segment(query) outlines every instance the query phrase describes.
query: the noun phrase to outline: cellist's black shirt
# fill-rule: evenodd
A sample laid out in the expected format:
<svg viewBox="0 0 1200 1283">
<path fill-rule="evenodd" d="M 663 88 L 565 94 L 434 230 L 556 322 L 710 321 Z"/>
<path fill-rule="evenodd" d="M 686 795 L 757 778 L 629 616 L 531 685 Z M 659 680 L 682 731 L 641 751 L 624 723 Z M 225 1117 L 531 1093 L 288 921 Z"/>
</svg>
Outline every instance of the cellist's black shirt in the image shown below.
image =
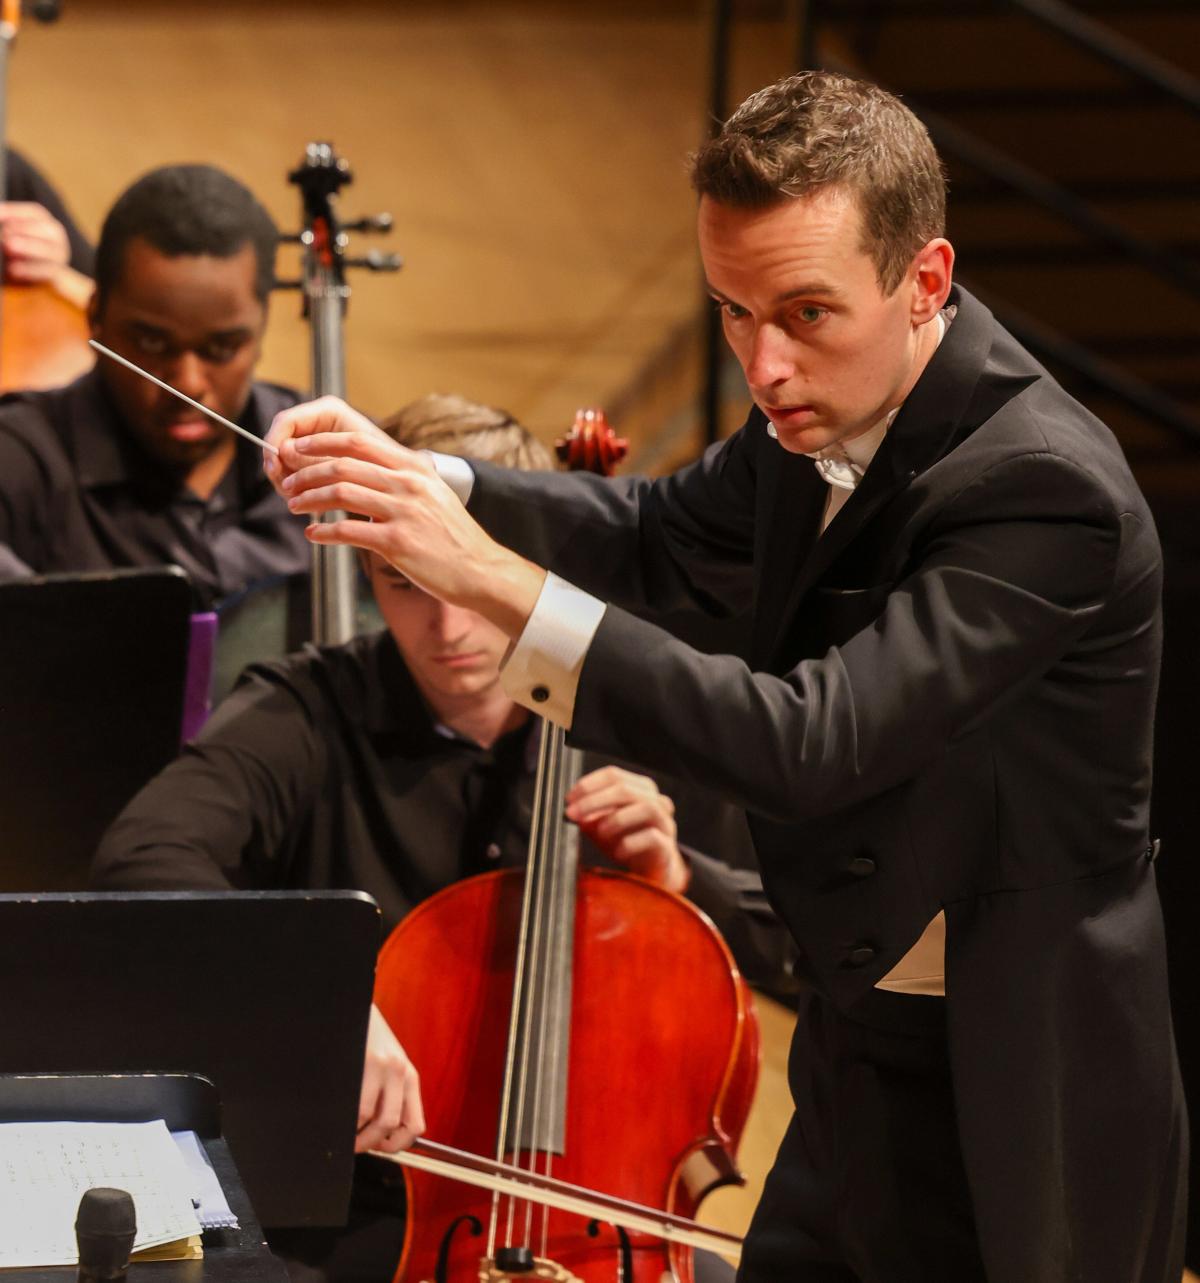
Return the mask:
<svg viewBox="0 0 1200 1283">
<path fill-rule="evenodd" d="M 6 199 L 10 201 L 26 201 L 41 204 L 63 226 L 67 234 L 70 250 L 69 266 L 89 277 L 94 276 L 95 262 L 94 248 L 79 229 L 58 192 L 32 163 L 16 149 L 9 147 L 6 152 Z"/>
<path fill-rule="evenodd" d="M 185 570 L 196 589 L 198 605 L 205 606 L 261 580 L 307 570 L 310 558 L 302 520 L 290 514 L 263 474 L 260 450 L 239 439 L 235 459 L 212 495 L 202 500 L 142 451 L 127 429 L 96 368 L 65 387 L 43 392 L 16 392 L 0 398 L 0 577 L 174 564 Z M 291 389 L 255 382 L 239 423 L 262 436 L 276 413 L 299 400 Z"/>
<path fill-rule="evenodd" d="M 380 905 L 385 932 L 417 904 L 445 886 L 487 868 L 523 864 L 529 835 L 536 747 L 529 723 L 485 749 L 435 726 L 389 633 L 381 632 L 335 647 L 311 648 L 281 661 L 251 666 L 182 756 L 141 791 L 109 830 L 95 858 L 93 883 L 107 889 L 349 888 L 367 891 Z M 715 854 L 686 849 L 693 873 L 689 896 L 715 920 L 749 979 L 775 990 L 785 989 L 789 944 L 763 895 L 742 815 L 660 780 L 677 805 L 681 841 Z"/>
</svg>

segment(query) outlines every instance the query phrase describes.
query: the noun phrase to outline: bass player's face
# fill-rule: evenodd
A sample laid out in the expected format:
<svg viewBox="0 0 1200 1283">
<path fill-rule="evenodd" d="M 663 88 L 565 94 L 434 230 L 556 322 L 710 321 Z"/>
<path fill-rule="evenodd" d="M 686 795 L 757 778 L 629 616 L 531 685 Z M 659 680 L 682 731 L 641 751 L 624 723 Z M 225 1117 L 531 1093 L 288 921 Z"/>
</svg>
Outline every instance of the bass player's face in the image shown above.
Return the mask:
<svg viewBox="0 0 1200 1283">
<path fill-rule="evenodd" d="M 248 399 L 266 320 L 266 310 L 255 294 L 257 263 L 253 247 L 248 244 L 227 258 L 199 255 L 166 256 L 142 239 L 134 238 L 125 248 L 120 274 L 100 304 L 93 303 L 89 318 L 93 337 L 215 412 L 237 421 Z M 218 450 L 233 454 L 234 438 L 223 428 L 133 372 L 101 358 L 101 375 L 128 431 L 151 457 L 167 468 L 186 472 Z"/>
</svg>

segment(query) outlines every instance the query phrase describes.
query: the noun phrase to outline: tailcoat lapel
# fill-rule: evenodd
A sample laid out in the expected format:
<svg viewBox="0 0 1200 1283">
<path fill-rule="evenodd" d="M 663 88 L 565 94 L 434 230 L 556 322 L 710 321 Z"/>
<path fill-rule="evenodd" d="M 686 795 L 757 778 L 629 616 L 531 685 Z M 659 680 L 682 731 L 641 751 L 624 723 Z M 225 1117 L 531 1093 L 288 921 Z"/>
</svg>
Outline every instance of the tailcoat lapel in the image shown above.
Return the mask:
<svg viewBox="0 0 1200 1283">
<path fill-rule="evenodd" d="M 766 667 L 791 597 L 791 589 L 818 539 L 828 487 L 807 457 L 788 452 L 766 435 L 764 422 L 758 503 L 765 533 L 758 559 L 758 580 L 751 655 L 751 662 L 756 669 Z"/>
<path fill-rule="evenodd" d="M 808 594 L 862 529 L 891 501 L 950 448 L 965 417 L 990 350 L 993 324 L 989 310 L 955 288 L 949 300 L 959 308 L 944 338 L 890 428 L 863 479 L 823 534 L 819 530 L 826 497 L 826 486 L 807 457 L 787 453 L 772 440 L 768 445 L 791 462 L 778 467 L 770 461 L 775 485 L 785 484 L 797 463 L 816 481 L 816 521 L 788 522 L 796 513 L 796 505 L 776 502 L 776 516 L 770 538 L 779 540 L 783 550 L 776 559 L 769 547 L 764 553 L 764 564 L 778 587 L 767 599 L 779 605 L 756 631 L 755 659 L 772 670 L 795 662 L 783 651 L 792 625 Z"/>
</svg>

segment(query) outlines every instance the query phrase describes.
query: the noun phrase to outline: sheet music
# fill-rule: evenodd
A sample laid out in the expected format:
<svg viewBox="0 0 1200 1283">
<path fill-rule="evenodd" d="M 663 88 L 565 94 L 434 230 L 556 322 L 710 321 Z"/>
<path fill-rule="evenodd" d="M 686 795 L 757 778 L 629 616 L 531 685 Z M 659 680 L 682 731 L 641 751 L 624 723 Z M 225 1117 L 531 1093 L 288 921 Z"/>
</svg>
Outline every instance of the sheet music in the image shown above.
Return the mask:
<svg viewBox="0 0 1200 1283">
<path fill-rule="evenodd" d="M 185 1164 L 163 1121 L 145 1123 L 0 1123 L 0 1267 L 76 1264 L 78 1260 L 74 1224 L 80 1198 L 89 1187 L 106 1186 L 127 1190 L 134 1198 L 137 1226 L 134 1251 L 200 1234 Z"/>
</svg>

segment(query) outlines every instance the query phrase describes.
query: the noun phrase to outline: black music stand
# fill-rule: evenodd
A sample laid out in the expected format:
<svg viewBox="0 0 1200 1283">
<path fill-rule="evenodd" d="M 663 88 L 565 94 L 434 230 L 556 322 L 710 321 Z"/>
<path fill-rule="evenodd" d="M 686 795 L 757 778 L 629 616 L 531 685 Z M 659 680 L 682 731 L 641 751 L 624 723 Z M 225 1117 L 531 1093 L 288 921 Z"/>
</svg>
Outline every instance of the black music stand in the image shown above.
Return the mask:
<svg viewBox="0 0 1200 1283">
<path fill-rule="evenodd" d="M 106 827 L 135 792 L 178 753 L 192 601 L 190 583 L 178 567 L 51 576 L 0 583 L 0 889 L 11 892 L 85 889 L 91 856 Z"/>
<path fill-rule="evenodd" d="M 282 1262 L 271 1256 L 225 1140 L 221 1137 L 219 1100 L 214 1084 L 196 1075 L 50 1075 L 10 1076 L 0 1074 L 0 1122 L 52 1121 L 141 1122 L 162 1119 L 170 1131 L 195 1131 L 232 1210 L 239 1221 L 237 1227 L 204 1230 L 203 1261 L 138 1261 L 133 1271 L 137 1283 L 287 1283 L 287 1272 Z M 76 1266 L 39 1266 L 20 1269 L 20 1283 L 76 1283 Z"/>
<path fill-rule="evenodd" d="M 380 930 L 378 908 L 359 891 L 0 895 L 0 1074 L 201 1074 L 219 1091 L 225 1139 L 260 1223 L 282 1226 L 343 1224 L 348 1208 L 364 1049 Z"/>
</svg>

